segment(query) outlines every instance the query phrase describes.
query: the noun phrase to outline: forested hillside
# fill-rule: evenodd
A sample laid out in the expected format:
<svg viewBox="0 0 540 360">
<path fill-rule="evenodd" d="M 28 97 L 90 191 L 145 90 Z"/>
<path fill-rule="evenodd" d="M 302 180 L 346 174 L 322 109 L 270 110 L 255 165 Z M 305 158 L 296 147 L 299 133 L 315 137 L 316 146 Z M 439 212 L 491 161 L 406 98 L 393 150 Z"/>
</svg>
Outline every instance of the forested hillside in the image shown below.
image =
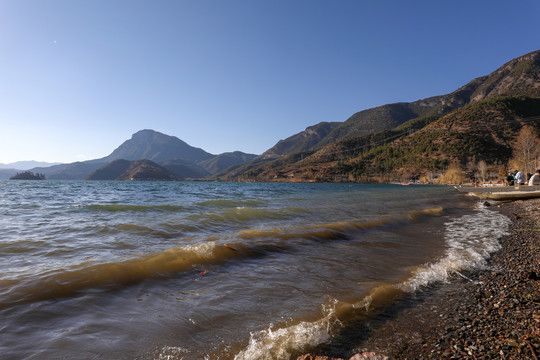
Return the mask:
<svg viewBox="0 0 540 360">
<path fill-rule="evenodd" d="M 452 165 L 466 171 L 479 162 L 486 164 L 491 172 L 497 172 L 497 168 L 508 167 L 519 131 L 526 125 L 530 125 L 533 132 L 540 134 L 540 51 L 536 51 L 508 62 L 491 74 L 476 79 L 450 94 L 407 103 L 392 104 L 361 111 L 342 123 L 321 123 L 308 128 L 304 131 L 279 142 L 261 156 L 228 172 L 219 174 L 216 178 L 224 180 L 261 181 L 393 181 L 439 176 Z"/>
<path fill-rule="evenodd" d="M 521 128 L 528 124 L 540 134 L 540 98 L 518 97 L 496 97 L 473 103 L 441 117 L 430 116 L 411 120 L 393 129 L 335 142 L 315 151 L 306 151 L 287 156 L 270 162 L 252 163 L 226 175 L 241 180 L 274 181 L 394 181 L 408 179 L 418 179 L 423 176 L 442 173 L 452 164 L 456 164 L 465 169 L 469 163 L 485 162 L 494 170 L 507 163 L 512 156 L 512 147 Z"/>
</svg>

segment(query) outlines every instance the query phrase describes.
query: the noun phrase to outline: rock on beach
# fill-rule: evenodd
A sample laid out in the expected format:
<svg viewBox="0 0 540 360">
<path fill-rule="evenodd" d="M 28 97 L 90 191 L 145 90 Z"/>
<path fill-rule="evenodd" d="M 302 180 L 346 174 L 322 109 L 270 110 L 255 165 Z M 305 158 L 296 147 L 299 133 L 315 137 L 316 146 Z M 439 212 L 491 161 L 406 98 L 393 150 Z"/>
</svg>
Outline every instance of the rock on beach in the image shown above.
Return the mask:
<svg viewBox="0 0 540 360">
<path fill-rule="evenodd" d="M 349 360 L 386 360 L 390 359 L 386 356 L 372 352 L 364 352 L 353 355 Z M 345 360 L 342 358 L 337 358 L 325 356 L 319 356 L 308 354 L 300 356 L 296 360 Z"/>
</svg>

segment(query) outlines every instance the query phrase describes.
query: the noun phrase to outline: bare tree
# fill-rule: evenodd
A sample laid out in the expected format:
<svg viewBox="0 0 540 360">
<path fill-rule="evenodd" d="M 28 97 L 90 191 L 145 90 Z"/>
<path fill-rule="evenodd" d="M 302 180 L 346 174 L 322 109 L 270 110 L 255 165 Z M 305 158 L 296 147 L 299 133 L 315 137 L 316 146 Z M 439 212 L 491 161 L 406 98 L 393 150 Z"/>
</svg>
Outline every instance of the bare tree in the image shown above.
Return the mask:
<svg viewBox="0 0 540 360">
<path fill-rule="evenodd" d="M 510 162 L 511 167 L 519 169 L 525 173 L 534 173 L 538 166 L 538 161 L 540 157 L 540 140 L 536 132 L 532 127 L 525 125 L 519 133 L 513 147 L 513 157 Z"/>
<path fill-rule="evenodd" d="M 501 165 L 499 169 L 498 176 L 498 180 L 503 180 L 507 174 L 508 170 L 506 165 Z"/>
<path fill-rule="evenodd" d="M 477 166 L 479 177 L 481 177 L 483 183 L 484 182 L 486 181 L 487 174 L 487 170 L 488 168 L 486 162 L 483 160 L 482 160 L 478 162 L 478 166 Z"/>
</svg>

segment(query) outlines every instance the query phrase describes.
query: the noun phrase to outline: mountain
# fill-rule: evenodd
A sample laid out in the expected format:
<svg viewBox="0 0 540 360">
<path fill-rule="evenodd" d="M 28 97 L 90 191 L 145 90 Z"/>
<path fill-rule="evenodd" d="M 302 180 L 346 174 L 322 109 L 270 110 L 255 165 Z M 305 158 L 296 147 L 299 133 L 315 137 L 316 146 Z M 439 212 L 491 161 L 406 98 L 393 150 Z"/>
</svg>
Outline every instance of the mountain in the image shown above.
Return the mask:
<svg viewBox="0 0 540 360">
<path fill-rule="evenodd" d="M 105 165 L 116 160 L 137 160 L 146 159 L 156 162 L 174 160 L 182 160 L 192 164 L 197 167 L 196 162 L 212 158 L 214 155 L 208 153 L 201 149 L 193 147 L 176 137 L 163 134 L 153 130 L 146 129 L 138 132 L 132 135 L 131 139 L 125 141 L 109 155 L 103 158 L 70 164 L 66 164 L 50 169 L 45 169 L 41 168 L 35 169 L 43 173 L 51 180 L 71 180 L 84 179 L 90 174 Z"/>
<path fill-rule="evenodd" d="M 408 103 L 389 104 L 357 112 L 344 122 L 324 122 L 309 127 L 304 131 L 280 141 L 273 147 L 258 157 L 237 152 L 213 155 L 201 149 L 190 146 L 178 138 L 147 129 L 136 133 L 106 157 L 85 162 L 30 169 L 35 172 L 43 173 L 48 179 L 83 179 L 99 168 L 115 160 L 133 160 L 148 159 L 166 167 L 178 178 L 205 178 L 212 176 L 217 179 L 230 180 L 263 180 L 282 181 L 319 179 L 329 181 L 364 178 L 372 174 L 382 174 L 414 172 L 440 171 L 452 161 L 456 161 L 463 165 L 465 161 L 483 159 L 500 163 L 508 161 L 509 142 L 513 141 L 520 127 L 529 120 L 522 120 L 524 116 L 531 118 L 537 115 L 535 99 L 540 98 L 540 51 L 535 51 L 508 62 L 492 73 L 475 79 L 450 94 L 436 96 Z M 495 132 L 486 130 L 479 135 L 475 130 L 492 126 L 486 123 L 493 113 L 498 113 L 504 122 L 512 123 L 515 131 L 506 131 L 509 136 L 503 137 Z M 456 126 L 445 127 L 445 120 L 463 124 L 464 132 L 455 132 Z M 433 144 L 454 144 L 451 146 L 434 146 Z M 417 143 L 412 147 L 406 147 L 410 144 Z M 491 123 L 499 126 L 495 120 Z M 437 152 L 435 157 L 431 152 Z"/>
<path fill-rule="evenodd" d="M 46 167 L 61 164 L 59 163 L 52 163 L 33 161 L 21 161 L 12 163 L 4 164 L 0 164 L 0 169 L 10 169 L 23 170 L 27 170 L 38 167 Z"/>
<path fill-rule="evenodd" d="M 471 103 L 446 115 L 428 122 L 417 131 L 410 132 L 410 124 L 406 124 L 402 127 L 370 137 L 369 142 L 374 145 L 367 145 L 366 138 L 357 138 L 336 142 L 320 150 L 309 159 L 319 165 L 325 164 L 325 176 L 334 177 L 338 174 L 347 174 L 359 178 L 367 174 L 381 178 L 385 176 L 393 176 L 399 178 L 415 178 L 432 173 L 441 172 L 453 164 L 458 164 L 463 168 L 476 164 L 482 160 L 496 173 L 501 165 L 507 164 L 512 156 L 512 149 L 519 132 L 524 125 L 532 126 L 540 134 L 540 99 L 520 96 L 501 96 L 485 99 Z"/>
<path fill-rule="evenodd" d="M 452 164 L 458 164 L 465 168 L 471 163 L 475 164 L 480 161 L 485 161 L 494 173 L 512 157 L 512 147 L 522 126 L 526 124 L 533 127 L 540 135 L 540 98 L 501 96 L 474 102 L 441 117 L 425 117 L 411 120 L 394 129 L 349 139 L 339 140 L 319 149 L 285 156 L 273 161 L 248 163 L 220 177 L 221 180 L 264 181 L 324 181 L 329 182 L 350 181 L 371 182 L 417 178 L 433 173 L 440 173 Z"/>
<path fill-rule="evenodd" d="M 522 125 L 529 124 L 539 129 L 540 109 L 537 104 L 540 93 L 540 50 L 510 61 L 492 73 L 474 80 L 450 94 L 406 103 L 390 104 L 356 113 L 343 123 L 322 123 L 309 127 L 305 131 L 281 141 L 254 160 L 219 176 L 223 180 L 292 181 L 320 181 L 370 180 L 370 175 L 393 174 L 425 174 L 430 171 L 440 171 L 454 161 L 464 166 L 470 161 L 486 160 L 494 164 L 506 163 L 511 155 L 511 145 Z"/>
<path fill-rule="evenodd" d="M 477 79 L 478 83 L 471 96 L 472 101 L 476 101 L 491 97 L 503 95 L 540 97 L 540 49 L 508 62 L 494 72 L 487 76 Z"/>
<path fill-rule="evenodd" d="M 231 167 L 239 165 L 250 161 L 256 158 L 258 155 L 248 154 L 238 151 L 234 152 L 229 152 L 223 153 L 212 158 L 198 163 L 210 174 L 216 174 Z"/>
<path fill-rule="evenodd" d="M 17 173 L 20 170 L 14 169 L 0 169 L 0 180 L 3 180 L 8 179 Z"/>
<path fill-rule="evenodd" d="M 149 181 L 166 181 L 177 180 L 177 177 L 165 168 L 149 160 L 138 160 L 130 161 L 121 159 L 111 162 L 95 171 L 86 178 L 86 180 L 126 180 Z"/>
<path fill-rule="evenodd" d="M 124 174 L 130 167 L 134 166 L 131 161 L 121 159 L 113 161 L 100 167 L 86 177 L 86 180 L 115 180 Z"/>
<path fill-rule="evenodd" d="M 168 160 L 160 162 L 161 167 L 162 166 L 172 173 L 178 178 L 183 179 L 203 179 L 208 177 L 212 175 L 201 166 L 192 162 L 185 160 L 176 159 L 172 160 Z"/>
<path fill-rule="evenodd" d="M 106 163 L 121 159 L 130 160 L 147 159 L 156 162 L 177 159 L 187 160 L 195 163 L 213 158 L 213 155 L 199 148 L 192 147 L 176 137 L 167 135 L 151 130 L 146 129 L 133 134 L 131 138 L 123 143 L 108 156 L 99 160 Z"/>
<path fill-rule="evenodd" d="M 32 171 L 42 173 L 50 180 L 83 180 L 100 168 L 116 160 L 150 160 L 163 167 L 177 178 L 186 179 L 201 179 L 206 178 L 231 166 L 238 165 L 256 157 L 256 155 L 237 152 L 213 155 L 199 148 L 193 147 L 176 137 L 167 135 L 153 130 L 140 130 L 123 143 L 109 155 L 103 158 L 75 163 L 33 168 Z M 11 170 L 6 173 L 6 178 L 17 172 Z"/>
<path fill-rule="evenodd" d="M 356 137 L 394 128 L 412 119 L 424 116 L 446 113 L 470 102 L 471 89 L 466 86 L 448 95 L 429 98 L 410 103 L 401 103 L 389 104 L 361 111 L 353 115 L 343 122 L 323 122 L 307 128 L 303 131 L 279 142 L 261 155 L 260 159 L 274 159 L 295 153 L 319 148 L 338 140 Z"/>
<path fill-rule="evenodd" d="M 316 147 L 330 132 L 340 126 L 341 123 L 337 122 L 323 122 L 306 128 L 306 130 L 291 136 L 285 140 L 281 140 L 273 147 L 263 153 L 260 157 L 262 159 L 271 159 L 278 158 L 285 155 L 299 152 L 308 149 Z"/>
<path fill-rule="evenodd" d="M 259 160 L 268 159 L 273 159 L 303 151 L 318 149 L 337 140 L 352 138 L 394 128 L 412 119 L 427 116 L 441 116 L 472 102 L 500 95 L 520 95 L 534 97 L 540 97 L 540 78 L 539 74 L 540 60 L 540 51 L 536 51 L 510 61 L 489 75 L 480 77 L 451 93 L 446 95 L 436 96 L 414 102 L 389 104 L 370 109 L 364 110 L 354 114 L 344 122 L 321 123 L 309 127 L 304 131 L 280 141 L 273 147 L 262 154 Z"/>
<path fill-rule="evenodd" d="M 34 168 L 33 171 L 38 171 L 46 175 L 49 180 L 80 180 L 85 178 L 89 174 L 106 164 L 105 162 L 85 161 L 83 162 L 75 162 L 75 163 L 59 165 L 48 168 Z"/>
</svg>

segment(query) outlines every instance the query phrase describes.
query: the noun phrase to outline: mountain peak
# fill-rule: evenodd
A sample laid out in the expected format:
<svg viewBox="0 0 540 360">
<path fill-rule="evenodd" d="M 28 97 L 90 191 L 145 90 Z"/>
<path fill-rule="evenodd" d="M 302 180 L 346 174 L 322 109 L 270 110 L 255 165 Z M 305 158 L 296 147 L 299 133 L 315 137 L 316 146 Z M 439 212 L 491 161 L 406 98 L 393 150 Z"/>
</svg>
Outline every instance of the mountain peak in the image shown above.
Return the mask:
<svg viewBox="0 0 540 360">
<path fill-rule="evenodd" d="M 196 162 L 208 159 L 214 156 L 199 148 L 193 147 L 176 137 L 167 135 L 150 129 L 145 129 L 134 133 L 130 139 L 126 141 L 116 149 L 102 161 L 109 162 L 120 159 L 133 160 L 146 159 L 159 162 L 164 160 L 177 159 L 187 160 Z"/>
<path fill-rule="evenodd" d="M 139 131 L 138 131 L 132 135 L 131 139 L 140 143 L 143 142 L 149 142 L 166 143 L 172 141 L 178 141 L 183 143 L 187 145 L 185 142 L 173 136 L 167 135 L 163 133 L 150 129 L 144 129 Z"/>
</svg>

